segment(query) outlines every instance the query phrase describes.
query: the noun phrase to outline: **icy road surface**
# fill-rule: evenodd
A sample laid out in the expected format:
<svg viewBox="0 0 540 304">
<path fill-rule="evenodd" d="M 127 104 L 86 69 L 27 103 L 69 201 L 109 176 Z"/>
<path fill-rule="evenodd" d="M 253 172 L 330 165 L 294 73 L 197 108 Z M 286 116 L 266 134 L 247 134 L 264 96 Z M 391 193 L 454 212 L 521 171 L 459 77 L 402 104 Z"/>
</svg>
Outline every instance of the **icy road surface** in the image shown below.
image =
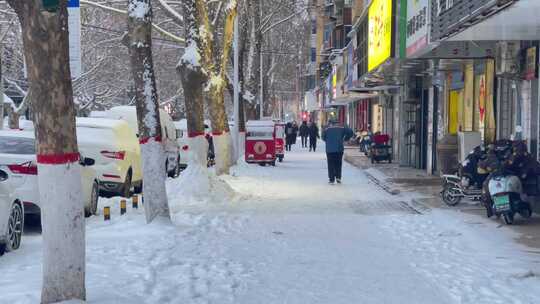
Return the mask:
<svg viewBox="0 0 540 304">
<path fill-rule="evenodd" d="M 540 256 L 514 243 L 512 234 L 505 228 L 481 218 L 436 210 L 420 215 L 408 206 L 404 197 L 388 195 L 369 181 L 360 170 L 344 164 L 344 185 L 327 185 L 325 157 L 323 153 L 308 153 L 297 148 L 275 168 L 254 166 L 236 168 L 227 181 L 238 193 L 238 199 L 232 203 L 186 207 L 184 226 L 178 227 L 163 221 L 145 225 L 142 210 L 128 210 L 128 214 L 120 218 L 117 199 L 99 201 L 101 206 L 112 205 L 113 221 L 105 223 L 100 217 L 89 218 L 87 226 L 87 291 L 89 303 L 326 303 L 330 304 L 441 303 L 540 303 Z M 0 303 L 39 303 L 41 272 L 41 236 L 34 234 L 24 236 L 21 250 L 0 257 Z"/>
</svg>

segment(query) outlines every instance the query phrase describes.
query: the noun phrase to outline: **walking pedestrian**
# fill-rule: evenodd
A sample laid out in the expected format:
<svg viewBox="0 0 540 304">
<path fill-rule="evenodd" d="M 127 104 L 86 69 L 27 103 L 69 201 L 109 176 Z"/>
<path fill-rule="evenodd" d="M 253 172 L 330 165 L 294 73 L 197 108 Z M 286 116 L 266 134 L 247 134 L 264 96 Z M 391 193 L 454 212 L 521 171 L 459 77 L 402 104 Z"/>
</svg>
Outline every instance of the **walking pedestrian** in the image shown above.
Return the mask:
<svg viewBox="0 0 540 304">
<path fill-rule="evenodd" d="M 344 151 L 344 142 L 349 140 L 354 135 L 352 130 L 350 128 L 341 126 L 334 121 L 331 121 L 328 127 L 323 131 L 322 138 L 326 143 L 326 149 L 328 168 L 329 183 L 334 185 L 334 182 L 341 183 L 342 174 L 342 163 Z"/>
<path fill-rule="evenodd" d="M 296 143 L 297 138 L 298 136 L 298 132 L 299 130 L 298 125 L 296 121 L 293 121 L 292 123 L 293 131 L 294 135 L 292 144 L 295 145 Z"/>
<path fill-rule="evenodd" d="M 299 134 L 301 138 L 302 144 L 302 148 L 307 148 L 307 144 L 309 132 L 309 128 L 306 121 L 303 121 L 300 127 L 299 128 Z"/>
<path fill-rule="evenodd" d="M 285 129 L 286 139 L 286 151 L 291 151 L 291 146 L 293 143 L 296 136 L 296 134 L 294 131 L 293 124 L 290 122 L 289 121 L 286 125 Z"/>
<path fill-rule="evenodd" d="M 315 122 L 311 122 L 308 130 L 309 140 L 309 149 L 310 153 L 311 151 L 315 152 L 316 150 L 317 143 L 317 139 L 320 138 L 319 134 L 319 130 Z"/>
</svg>

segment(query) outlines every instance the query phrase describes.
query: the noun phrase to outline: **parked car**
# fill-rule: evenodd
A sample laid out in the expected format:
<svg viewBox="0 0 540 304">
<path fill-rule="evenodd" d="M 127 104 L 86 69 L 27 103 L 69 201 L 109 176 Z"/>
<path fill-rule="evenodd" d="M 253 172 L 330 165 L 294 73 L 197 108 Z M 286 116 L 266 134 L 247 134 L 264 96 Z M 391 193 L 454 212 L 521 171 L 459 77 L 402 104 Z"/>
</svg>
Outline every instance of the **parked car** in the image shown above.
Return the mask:
<svg viewBox="0 0 540 304">
<path fill-rule="evenodd" d="M 142 189 L 142 171 L 140 146 L 135 134 L 129 126 L 127 122 L 120 120 L 88 118 L 77 118 L 76 122 L 77 130 L 77 136 L 79 148 L 83 154 L 95 160 L 95 169 L 99 178 L 99 186 L 100 194 L 108 197 L 118 195 L 129 198 L 133 187 L 136 193 L 140 193 Z"/>
<path fill-rule="evenodd" d="M 180 156 L 180 148 L 178 144 L 176 128 L 169 114 L 162 109 L 160 109 L 160 119 L 162 130 L 162 141 L 166 157 L 166 167 L 167 173 L 171 178 L 179 175 L 181 169 L 180 164 L 181 161 Z M 139 131 L 136 107 L 132 106 L 117 106 L 105 111 L 105 114 L 108 119 L 116 119 L 125 120 L 133 131 L 138 136 Z"/>
<path fill-rule="evenodd" d="M 187 128 L 187 119 L 181 119 L 183 120 L 173 122 L 175 127 L 176 131 L 177 142 L 179 147 L 180 161 L 180 167 L 182 170 L 186 168 L 190 150 L 189 146 L 188 137 L 189 139 Z M 208 160 L 209 166 L 213 165 L 215 155 L 214 154 L 214 149 L 211 143 L 213 143 L 212 135 L 211 124 L 209 120 L 204 120 L 205 128 L 205 136 L 209 142 Z"/>
<path fill-rule="evenodd" d="M 6 170 L 0 169 L 0 256 L 4 254 L 4 252 L 18 249 L 21 243 L 24 224 L 24 207 L 22 202 L 14 196 L 13 189 L 8 181 L 10 178 Z"/>
<path fill-rule="evenodd" d="M 186 119 L 183 119 L 179 121 L 174 121 L 174 126 L 175 124 L 177 142 L 179 147 L 180 167 L 182 170 L 186 168 L 187 164 L 189 148 L 188 140 L 187 123 Z"/>
</svg>

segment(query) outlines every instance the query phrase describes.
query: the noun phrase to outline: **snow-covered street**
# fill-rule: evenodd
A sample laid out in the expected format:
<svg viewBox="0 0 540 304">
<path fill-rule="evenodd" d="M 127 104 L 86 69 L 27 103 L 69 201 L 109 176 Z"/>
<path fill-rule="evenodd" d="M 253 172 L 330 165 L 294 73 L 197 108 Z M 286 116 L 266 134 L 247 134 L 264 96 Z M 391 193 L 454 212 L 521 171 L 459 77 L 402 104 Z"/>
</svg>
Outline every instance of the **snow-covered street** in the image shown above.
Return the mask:
<svg viewBox="0 0 540 304">
<path fill-rule="evenodd" d="M 87 220 L 87 291 L 88 303 L 417 303 L 540 303 L 540 256 L 515 243 L 509 229 L 478 217 L 435 209 L 421 215 L 410 207 L 405 198 L 414 194 L 391 196 L 370 182 L 361 170 L 344 163 L 343 185 L 327 185 L 325 156 L 322 152 L 310 153 L 296 146 L 296 150 L 287 154 L 284 162 L 274 167 L 247 166 L 237 167 L 226 180 L 238 194 L 232 202 L 186 207 L 182 227 L 160 221 L 146 226 L 143 209 L 133 210 L 129 203 L 127 215 L 120 216 L 118 199 L 100 200 L 100 210 L 107 205 L 113 207 L 112 222 L 104 222 L 100 215 Z M 0 257 L 0 303 L 39 303 L 41 280 L 41 237 L 38 233 L 24 236 L 21 250 Z"/>
</svg>

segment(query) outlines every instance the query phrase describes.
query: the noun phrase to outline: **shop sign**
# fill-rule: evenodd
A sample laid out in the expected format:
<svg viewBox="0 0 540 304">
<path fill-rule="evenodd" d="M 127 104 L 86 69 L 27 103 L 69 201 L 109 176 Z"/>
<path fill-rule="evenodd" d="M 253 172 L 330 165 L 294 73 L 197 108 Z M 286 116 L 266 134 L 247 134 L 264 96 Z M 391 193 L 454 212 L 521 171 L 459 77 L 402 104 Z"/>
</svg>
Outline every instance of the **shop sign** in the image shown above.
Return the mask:
<svg viewBox="0 0 540 304">
<path fill-rule="evenodd" d="M 482 139 L 484 137 L 486 110 L 486 101 L 487 97 L 486 82 L 486 78 L 485 74 L 478 75 L 479 79 L 479 97 L 478 101 L 479 115 L 479 128 L 482 135 Z"/>
<path fill-rule="evenodd" d="M 368 12 L 368 71 L 371 71 L 376 68 L 392 56 L 392 40 L 393 18 L 392 14 L 393 10 L 393 0 L 373 0 Z"/>
<path fill-rule="evenodd" d="M 355 75 L 354 68 L 355 65 L 354 60 L 354 53 L 355 55 L 353 44 L 352 46 L 352 42 L 348 47 L 347 54 L 348 59 L 347 62 L 347 76 L 348 74 L 347 81 L 347 90 L 349 90 L 353 87 L 353 83 Z"/>
<path fill-rule="evenodd" d="M 410 57 L 428 45 L 428 26 L 430 18 L 429 9 L 430 0 L 410 0 L 407 4 L 407 9 L 406 48 L 407 56 Z"/>
<path fill-rule="evenodd" d="M 531 47 L 526 50 L 526 60 L 525 65 L 524 78 L 527 80 L 531 80 L 535 78 L 536 78 L 537 70 L 537 47 Z"/>
<path fill-rule="evenodd" d="M 337 66 L 335 65 L 333 66 L 332 79 L 332 97 L 334 101 L 337 97 Z"/>
</svg>

